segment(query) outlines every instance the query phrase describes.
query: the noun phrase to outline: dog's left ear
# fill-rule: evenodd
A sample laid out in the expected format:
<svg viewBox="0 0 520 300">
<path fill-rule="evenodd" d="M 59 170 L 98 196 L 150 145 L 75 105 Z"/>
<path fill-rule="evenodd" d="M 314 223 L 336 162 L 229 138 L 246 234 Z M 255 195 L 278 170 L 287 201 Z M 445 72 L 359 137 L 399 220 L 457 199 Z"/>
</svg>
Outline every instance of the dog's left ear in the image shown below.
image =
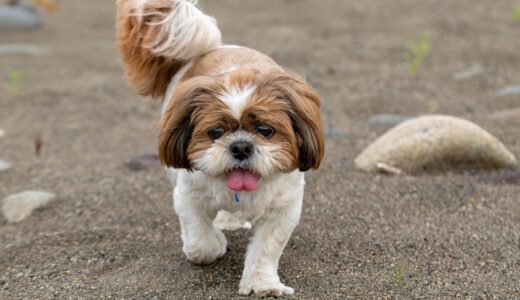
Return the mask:
<svg viewBox="0 0 520 300">
<path fill-rule="evenodd" d="M 276 89 L 279 96 L 289 103 L 289 109 L 288 114 L 291 119 L 293 127 L 297 136 L 297 140 L 299 149 L 299 165 L 298 167 L 300 171 L 306 171 L 310 169 L 318 169 L 323 158 L 325 150 L 324 133 L 320 112 L 320 107 L 321 103 L 318 95 L 312 87 L 302 79 L 298 79 L 296 75 L 282 75 L 275 77 L 271 83 Z"/>
<path fill-rule="evenodd" d="M 199 110 L 204 104 L 208 96 L 215 92 L 210 88 L 214 82 L 212 79 L 205 77 L 195 77 L 180 84 L 177 88 L 162 118 L 160 127 L 161 127 L 158 150 L 160 159 L 163 164 L 168 167 L 178 168 L 192 170 L 191 162 L 189 160 L 187 151 L 191 141 L 193 132 L 195 125 L 194 118 Z"/>
</svg>

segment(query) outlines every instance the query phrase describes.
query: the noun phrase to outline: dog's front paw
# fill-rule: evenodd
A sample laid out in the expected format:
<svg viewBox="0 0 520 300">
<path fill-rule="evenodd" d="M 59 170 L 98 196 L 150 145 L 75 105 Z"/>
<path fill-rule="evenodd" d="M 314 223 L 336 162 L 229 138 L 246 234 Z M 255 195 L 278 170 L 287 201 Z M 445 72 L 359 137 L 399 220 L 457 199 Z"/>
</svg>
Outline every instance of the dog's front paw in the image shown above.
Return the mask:
<svg viewBox="0 0 520 300">
<path fill-rule="evenodd" d="M 217 230 L 212 230 L 214 231 L 200 239 L 195 239 L 186 243 L 183 248 L 183 251 L 188 259 L 192 262 L 196 264 L 209 264 L 225 254 L 227 247 L 227 241 L 225 235 L 221 232 Z"/>
<path fill-rule="evenodd" d="M 283 284 L 277 279 L 275 280 L 267 280 L 261 276 L 253 276 L 252 280 L 244 280 L 240 283 L 239 294 L 245 295 L 249 295 L 253 292 L 256 296 L 265 297 L 278 297 L 284 295 L 294 295 L 294 289 Z"/>
</svg>

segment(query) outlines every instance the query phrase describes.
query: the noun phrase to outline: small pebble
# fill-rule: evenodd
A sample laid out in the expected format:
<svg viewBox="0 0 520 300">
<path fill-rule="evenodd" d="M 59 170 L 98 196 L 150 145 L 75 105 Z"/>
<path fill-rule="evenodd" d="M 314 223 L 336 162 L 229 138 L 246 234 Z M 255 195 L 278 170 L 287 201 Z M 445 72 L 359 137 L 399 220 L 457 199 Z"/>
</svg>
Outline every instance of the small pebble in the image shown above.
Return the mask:
<svg viewBox="0 0 520 300">
<path fill-rule="evenodd" d="M 139 156 L 127 162 L 126 165 L 130 170 L 135 171 L 139 171 L 147 169 L 154 167 L 159 167 L 161 164 L 159 158 L 157 154 L 145 154 L 140 156 Z"/>
<path fill-rule="evenodd" d="M 516 85 L 518 86 L 511 86 L 505 87 L 497 91 L 497 95 L 501 97 L 520 94 L 520 85 Z"/>
<path fill-rule="evenodd" d="M 1 45 L 0 46 L 0 56 L 3 55 L 20 54 L 38 56 L 42 56 L 48 53 L 47 52 L 46 50 L 40 47 L 28 44 L 3 44 Z"/>
<path fill-rule="evenodd" d="M 411 116 L 402 115 L 386 114 L 379 114 L 373 116 L 369 118 L 367 122 L 371 125 L 388 126 L 394 126 L 399 124 L 412 118 Z"/>
<path fill-rule="evenodd" d="M 402 175 L 403 173 L 403 171 L 399 169 L 392 166 L 388 165 L 384 163 L 377 163 L 376 166 L 379 170 L 380 172 L 388 174 L 397 175 Z"/>
<path fill-rule="evenodd" d="M 22 221 L 32 214 L 34 210 L 41 207 L 45 205 L 54 199 L 55 195 L 51 193 L 43 191 L 27 191 L 19 193 L 8 196 L 3 199 L 2 212 L 9 223 L 14 223 Z"/>
<path fill-rule="evenodd" d="M 340 137 L 345 135 L 346 134 L 346 130 L 339 128 L 326 127 L 325 130 L 325 136 L 332 139 Z"/>
<path fill-rule="evenodd" d="M 0 159 L 0 172 L 3 172 L 8 170 L 12 168 L 12 163 Z"/>
<path fill-rule="evenodd" d="M 481 75 L 485 73 L 485 68 L 479 64 L 475 64 L 470 67 L 470 68 L 463 70 L 457 72 L 453 74 L 453 79 L 458 81 L 461 80 L 469 79 L 476 76 Z"/>
<path fill-rule="evenodd" d="M 5 135 L 5 131 L 2 129 L 0 129 L 0 138 L 1 138 Z"/>
<path fill-rule="evenodd" d="M 37 7 L 20 4 L 18 5 L 0 6 L 0 29 L 33 29 L 38 28 L 42 26 L 42 21 L 39 13 Z"/>
</svg>

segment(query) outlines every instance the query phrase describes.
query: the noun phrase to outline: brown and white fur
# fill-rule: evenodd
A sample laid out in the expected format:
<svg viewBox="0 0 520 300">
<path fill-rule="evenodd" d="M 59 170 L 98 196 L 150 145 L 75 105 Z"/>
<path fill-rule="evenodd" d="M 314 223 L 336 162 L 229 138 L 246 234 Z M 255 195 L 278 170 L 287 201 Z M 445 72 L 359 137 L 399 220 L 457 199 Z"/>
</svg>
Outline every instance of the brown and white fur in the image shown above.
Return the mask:
<svg viewBox="0 0 520 300">
<path fill-rule="evenodd" d="M 180 220 L 184 252 L 189 260 L 198 264 L 209 264 L 226 253 L 227 240 L 221 229 L 234 229 L 253 224 L 254 235 L 248 248 L 239 289 L 240 294 L 274 295 L 293 294 L 294 290 L 281 283 L 278 274 L 279 259 L 294 229 L 299 222 L 304 191 L 304 171 L 318 168 L 324 154 L 323 128 L 319 111 L 320 99 L 314 90 L 301 78 L 279 66 L 270 58 L 256 51 L 243 47 L 222 45 L 220 32 L 214 19 L 202 13 L 191 0 L 117 0 L 118 10 L 117 26 L 119 46 L 130 81 L 140 95 L 163 99 L 163 104 L 159 145 L 159 155 L 174 186 L 174 208 Z"/>
</svg>

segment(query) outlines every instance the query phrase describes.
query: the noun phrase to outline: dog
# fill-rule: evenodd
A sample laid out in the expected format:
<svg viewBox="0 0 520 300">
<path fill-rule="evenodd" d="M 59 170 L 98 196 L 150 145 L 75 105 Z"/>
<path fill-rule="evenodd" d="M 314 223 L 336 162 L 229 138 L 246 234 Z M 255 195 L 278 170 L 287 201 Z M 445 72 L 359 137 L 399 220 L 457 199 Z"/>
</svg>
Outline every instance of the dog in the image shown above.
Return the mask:
<svg viewBox="0 0 520 300">
<path fill-rule="evenodd" d="M 117 0 L 118 11 L 117 20 L 118 44 L 129 81 L 140 95 L 163 99 L 158 150 L 160 159 L 174 186 L 174 209 L 180 221 L 183 250 L 188 260 L 196 264 L 209 264 L 226 253 L 227 243 L 223 230 L 253 226 L 254 234 L 248 247 L 242 276 L 239 286 L 239 293 L 272 296 L 295 293 L 293 289 L 281 283 L 278 273 L 279 259 L 294 229 L 299 222 L 304 194 L 304 172 L 319 167 L 324 155 L 324 134 L 320 111 L 320 97 L 304 79 L 280 66 L 268 56 L 249 48 L 222 44 L 221 33 L 214 18 L 203 13 L 192 0 Z"/>
</svg>

